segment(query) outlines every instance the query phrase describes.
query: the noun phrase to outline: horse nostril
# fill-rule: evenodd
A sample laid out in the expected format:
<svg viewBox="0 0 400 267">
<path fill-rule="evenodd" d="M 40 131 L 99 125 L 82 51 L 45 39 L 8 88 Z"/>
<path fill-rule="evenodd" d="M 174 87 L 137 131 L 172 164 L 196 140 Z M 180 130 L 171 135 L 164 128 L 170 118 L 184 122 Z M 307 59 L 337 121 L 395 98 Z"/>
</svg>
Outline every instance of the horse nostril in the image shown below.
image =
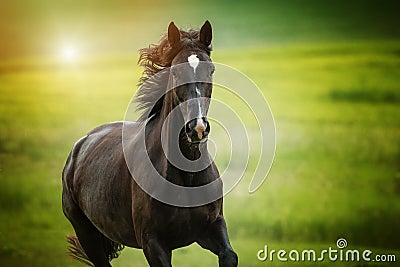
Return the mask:
<svg viewBox="0 0 400 267">
<path fill-rule="evenodd" d="M 189 133 L 190 132 L 190 128 L 189 123 L 186 123 L 185 128 L 186 133 Z"/>
<path fill-rule="evenodd" d="M 191 132 L 196 126 L 196 119 L 193 119 L 191 120 L 187 123 L 186 124 L 185 129 L 187 133 Z"/>
<path fill-rule="evenodd" d="M 207 119 L 204 117 L 203 116 L 203 120 L 206 127 L 205 132 L 205 136 L 209 134 L 208 133 L 210 132 L 210 124 L 209 124 Z"/>
<path fill-rule="evenodd" d="M 209 132 L 210 128 L 208 121 L 204 116 L 202 119 L 206 128 L 205 131 Z"/>
</svg>

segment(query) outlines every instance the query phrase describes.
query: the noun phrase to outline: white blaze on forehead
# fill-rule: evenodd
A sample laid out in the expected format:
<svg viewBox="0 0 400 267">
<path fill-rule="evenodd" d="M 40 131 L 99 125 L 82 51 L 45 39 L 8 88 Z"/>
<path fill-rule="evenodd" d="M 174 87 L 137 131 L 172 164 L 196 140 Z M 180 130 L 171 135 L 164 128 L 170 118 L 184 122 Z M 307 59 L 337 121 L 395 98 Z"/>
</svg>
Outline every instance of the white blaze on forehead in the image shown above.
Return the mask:
<svg viewBox="0 0 400 267">
<path fill-rule="evenodd" d="M 188 57 L 188 61 L 190 66 L 193 68 L 194 72 L 195 72 L 200 60 L 199 59 L 197 56 L 198 55 L 193 54 L 192 55 Z"/>
</svg>

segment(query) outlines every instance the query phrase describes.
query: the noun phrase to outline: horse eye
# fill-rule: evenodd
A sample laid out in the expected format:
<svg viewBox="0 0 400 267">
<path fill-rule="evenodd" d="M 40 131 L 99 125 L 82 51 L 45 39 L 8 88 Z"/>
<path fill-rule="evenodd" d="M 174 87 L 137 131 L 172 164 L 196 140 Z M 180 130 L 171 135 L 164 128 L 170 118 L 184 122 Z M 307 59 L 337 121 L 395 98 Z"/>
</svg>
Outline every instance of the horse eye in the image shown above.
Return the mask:
<svg viewBox="0 0 400 267">
<path fill-rule="evenodd" d="M 211 69 L 211 75 L 214 74 L 215 70 L 215 69 L 214 65 Z"/>
</svg>

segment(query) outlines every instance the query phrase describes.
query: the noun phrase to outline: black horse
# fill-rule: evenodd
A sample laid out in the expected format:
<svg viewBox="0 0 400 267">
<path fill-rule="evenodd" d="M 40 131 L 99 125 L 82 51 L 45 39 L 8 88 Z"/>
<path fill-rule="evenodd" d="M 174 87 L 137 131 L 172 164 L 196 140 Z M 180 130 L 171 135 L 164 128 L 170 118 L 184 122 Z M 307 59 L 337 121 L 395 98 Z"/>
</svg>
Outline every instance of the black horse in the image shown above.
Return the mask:
<svg viewBox="0 0 400 267">
<path fill-rule="evenodd" d="M 91 266 L 111 266 L 110 261 L 118 256 L 119 251 L 125 246 L 142 249 L 150 266 L 171 266 L 172 250 L 195 242 L 217 255 L 219 259 L 219 266 L 237 266 L 238 259 L 229 242 L 222 206 L 222 183 L 217 169 L 207 151 L 207 138 L 210 128 L 206 117 L 212 92 L 212 82 L 198 82 L 193 78 L 201 76 L 201 80 L 212 81 L 213 67 L 210 57 L 212 33 L 211 25 L 207 20 L 200 30 L 179 30 L 172 21 L 168 28 L 168 33 L 161 38 L 160 43 L 140 50 L 139 64 L 145 68 L 136 100 L 143 112 L 138 122 L 118 122 L 101 125 L 76 142 L 70 153 L 63 171 L 62 180 L 63 188 L 62 199 L 63 211 L 75 230 L 76 236 L 68 236 L 69 250 L 71 256 Z M 187 188 L 200 187 L 218 181 L 217 190 L 221 195 L 213 201 L 198 205 L 170 205 L 151 195 L 139 183 L 153 178 L 143 161 L 146 155 L 158 174 L 166 181 Z M 194 165 L 202 167 L 195 171 L 182 169 L 171 163 L 168 157 L 179 152 Z M 168 144 L 174 144 L 173 140 L 177 140 L 177 148 L 164 150 L 162 144 L 163 128 L 167 129 L 166 138 Z M 152 77 L 168 69 L 167 83 L 161 79 L 150 82 Z M 128 137 L 123 137 L 124 127 L 130 128 Z M 141 138 L 145 141 L 145 152 L 138 143 Z M 173 197 L 186 199 L 190 202 L 192 196 L 178 196 Z M 186 66 L 180 70 L 176 67 L 181 65 Z M 180 112 L 172 112 L 177 106 Z M 200 67 L 201 63 L 207 63 L 205 67 Z M 134 174 L 128 166 L 133 166 Z M 123 146 L 123 138 L 127 140 Z"/>
</svg>

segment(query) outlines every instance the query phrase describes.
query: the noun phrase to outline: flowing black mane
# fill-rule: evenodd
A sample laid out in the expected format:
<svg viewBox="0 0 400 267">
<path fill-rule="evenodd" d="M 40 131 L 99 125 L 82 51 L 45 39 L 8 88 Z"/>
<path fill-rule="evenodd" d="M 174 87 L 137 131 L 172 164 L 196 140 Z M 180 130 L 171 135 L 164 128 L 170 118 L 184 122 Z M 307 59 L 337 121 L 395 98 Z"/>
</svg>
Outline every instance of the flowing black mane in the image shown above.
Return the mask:
<svg viewBox="0 0 400 267">
<path fill-rule="evenodd" d="M 142 122 L 153 115 L 159 113 L 162 108 L 166 86 L 168 81 L 169 72 L 167 71 L 161 72 L 172 66 L 171 65 L 172 61 L 181 50 L 188 49 L 195 51 L 202 51 L 210 55 L 211 51 L 211 46 L 206 46 L 199 41 L 200 30 L 189 29 L 188 31 L 179 30 L 180 34 L 180 42 L 173 46 L 170 45 L 167 33 L 163 34 L 158 44 L 153 44 L 146 48 L 139 49 L 140 56 L 137 64 L 145 68 L 138 83 L 139 89 L 134 100 L 138 105 L 136 110 L 141 112 L 141 116 L 138 118 L 138 122 Z M 159 73 L 161 73 L 159 76 L 153 76 Z"/>
</svg>

